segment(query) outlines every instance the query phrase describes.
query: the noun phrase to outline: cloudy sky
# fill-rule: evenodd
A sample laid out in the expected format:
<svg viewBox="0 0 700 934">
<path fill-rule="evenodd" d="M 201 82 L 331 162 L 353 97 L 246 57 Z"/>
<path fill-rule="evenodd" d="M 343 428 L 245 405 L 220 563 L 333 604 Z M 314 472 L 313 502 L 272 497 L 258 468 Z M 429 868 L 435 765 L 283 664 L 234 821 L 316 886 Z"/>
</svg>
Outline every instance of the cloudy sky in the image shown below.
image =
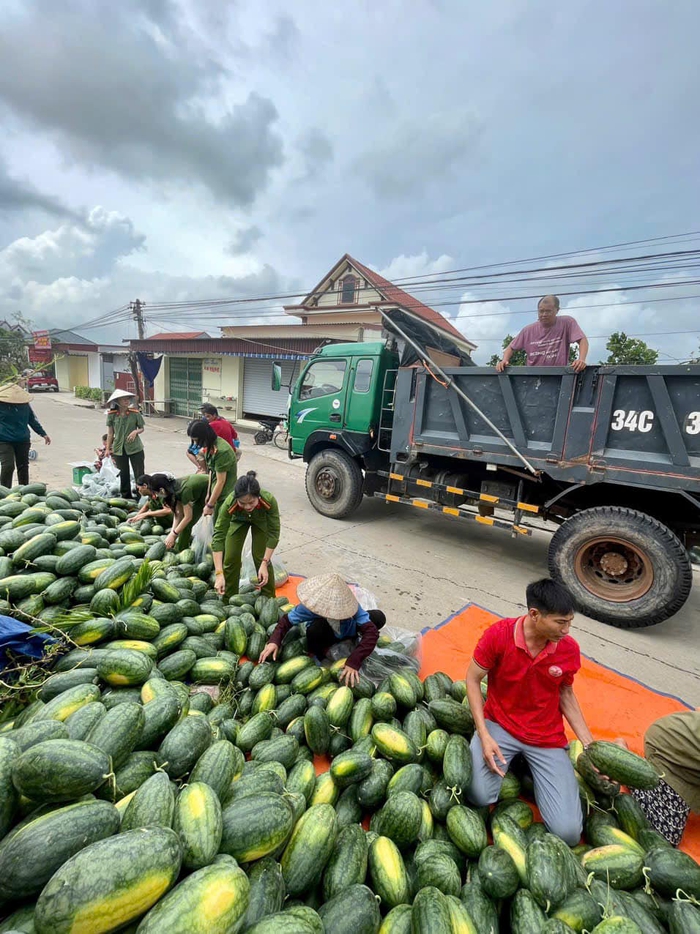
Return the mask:
<svg viewBox="0 0 700 934">
<path fill-rule="evenodd" d="M 700 6 L 695 0 L 567 0 L 508 0 L 487 4 L 463 0 L 359 0 L 351 5 L 308 0 L 121 0 L 116 4 L 82 0 L 4 0 L 0 19 L 0 319 L 20 310 L 38 326 L 76 326 L 139 297 L 147 303 L 277 295 L 311 287 L 345 251 L 396 279 L 700 230 L 700 134 L 697 56 Z M 672 361 L 700 343 L 700 288 L 671 282 L 667 291 L 571 295 L 565 302 L 595 339 L 618 327 L 639 334 L 689 331 L 647 338 Z M 478 361 L 498 349 L 502 335 L 527 323 L 534 301 L 515 302 L 511 296 L 546 291 L 546 275 L 541 288 L 466 288 L 442 308 L 479 347 Z M 150 331 L 200 326 L 216 334 L 217 316 L 151 321 Z M 629 282 L 612 278 L 579 288 L 613 288 Z M 132 325 L 121 325 L 112 337 L 136 336 Z"/>
</svg>

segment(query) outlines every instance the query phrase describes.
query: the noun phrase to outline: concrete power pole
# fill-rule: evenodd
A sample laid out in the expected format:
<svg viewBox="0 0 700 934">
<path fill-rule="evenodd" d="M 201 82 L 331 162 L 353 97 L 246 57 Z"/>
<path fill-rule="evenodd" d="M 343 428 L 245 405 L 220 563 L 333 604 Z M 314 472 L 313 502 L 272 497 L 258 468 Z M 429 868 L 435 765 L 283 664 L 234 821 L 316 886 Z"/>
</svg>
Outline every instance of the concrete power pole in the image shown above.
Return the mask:
<svg viewBox="0 0 700 934">
<path fill-rule="evenodd" d="M 144 303 L 138 299 L 129 303 L 130 309 L 137 324 L 138 334 L 138 340 L 145 340 L 145 330 L 142 311 Z M 136 353 L 131 352 L 129 355 L 129 362 L 132 375 L 136 388 L 139 403 L 142 403 L 144 398 L 143 385 L 139 375 Z"/>
<path fill-rule="evenodd" d="M 137 300 L 130 302 L 130 309 L 133 313 L 133 317 L 137 324 L 138 332 L 138 340 L 145 340 L 145 330 L 142 311 L 145 304 L 138 299 Z"/>
</svg>

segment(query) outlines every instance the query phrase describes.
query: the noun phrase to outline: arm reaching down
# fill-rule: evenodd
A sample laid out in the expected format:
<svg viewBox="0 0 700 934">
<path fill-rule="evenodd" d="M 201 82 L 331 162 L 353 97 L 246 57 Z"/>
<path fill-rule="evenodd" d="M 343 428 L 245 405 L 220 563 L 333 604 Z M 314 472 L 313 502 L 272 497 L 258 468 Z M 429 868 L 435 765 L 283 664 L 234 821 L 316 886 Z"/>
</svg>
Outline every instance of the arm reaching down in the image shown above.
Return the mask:
<svg viewBox="0 0 700 934">
<path fill-rule="evenodd" d="M 579 740 L 583 743 L 584 747 L 588 746 L 593 741 L 593 737 L 588 726 L 573 689 L 573 685 L 562 685 L 560 692 L 560 708 L 561 712 L 575 733 Z"/>
<path fill-rule="evenodd" d="M 488 731 L 484 715 L 484 702 L 481 690 L 481 682 L 488 673 L 488 669 L 483 668 L 472 660 L 466 674 L 467 696 L 475 725 L 475 729 L 481 741 L 484 759 L 489 769 L 502 777 L 506 776 L 505 772 L 498 763 L 505 765 L 505 759 L 497 743 Z"/>
</svg>

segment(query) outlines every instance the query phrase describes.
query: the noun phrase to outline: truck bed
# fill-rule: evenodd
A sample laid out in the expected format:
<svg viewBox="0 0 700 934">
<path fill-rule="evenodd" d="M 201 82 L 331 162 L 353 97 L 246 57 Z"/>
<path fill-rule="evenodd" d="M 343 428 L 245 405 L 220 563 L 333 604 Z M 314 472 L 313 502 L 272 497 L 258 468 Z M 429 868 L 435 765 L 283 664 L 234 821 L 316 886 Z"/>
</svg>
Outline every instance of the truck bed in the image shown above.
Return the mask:
<svg viewBox="0 0 700 934">
<path fill-rule="evenodd" d="M 563 483 L 591 484 L 603 482 L 700 494 L 700 365 L 589 367 L 579 376 L 567 368 L 513 367 L 501 375 L 492 368 L 476 367 L 448 369 L 444 371 L 514 445 L 532 467 Z M 397 376 L 391 449 L 393 463 L 410 461 L 425 453 L 524 469 L 523 463 L 485 421 L 453 391 L 435 380 L 423 367 L 401 368 Z"/>
</svg>

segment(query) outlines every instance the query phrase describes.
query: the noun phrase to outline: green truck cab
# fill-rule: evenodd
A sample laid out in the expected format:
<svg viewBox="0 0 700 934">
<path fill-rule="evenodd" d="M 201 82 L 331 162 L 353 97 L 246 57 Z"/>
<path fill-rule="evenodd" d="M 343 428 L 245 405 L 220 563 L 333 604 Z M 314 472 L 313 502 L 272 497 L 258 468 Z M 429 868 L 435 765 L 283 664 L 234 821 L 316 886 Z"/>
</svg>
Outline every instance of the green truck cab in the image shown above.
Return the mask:
<svg viewBox="0 0 700 934">
<path fill-rule="evenodd" d="M 359 504 L 364 492 L 373 493 L 372 474 L 381 464 L 389 462 L 387 453 L 379 454 L 378 445 L 383 399 L 393 394 L 393 384 L 398 365 L 398 356 L 382 341 L 334 344 L 323 347 L 304 367 L 292 391 L 289 413 L 289 452 L 291 458 L 303 458 L 309 465 L 306 482 L 307 492 L 312 503 L 323 514 L 339 518 L 352 512 Z"/>
</svg>

